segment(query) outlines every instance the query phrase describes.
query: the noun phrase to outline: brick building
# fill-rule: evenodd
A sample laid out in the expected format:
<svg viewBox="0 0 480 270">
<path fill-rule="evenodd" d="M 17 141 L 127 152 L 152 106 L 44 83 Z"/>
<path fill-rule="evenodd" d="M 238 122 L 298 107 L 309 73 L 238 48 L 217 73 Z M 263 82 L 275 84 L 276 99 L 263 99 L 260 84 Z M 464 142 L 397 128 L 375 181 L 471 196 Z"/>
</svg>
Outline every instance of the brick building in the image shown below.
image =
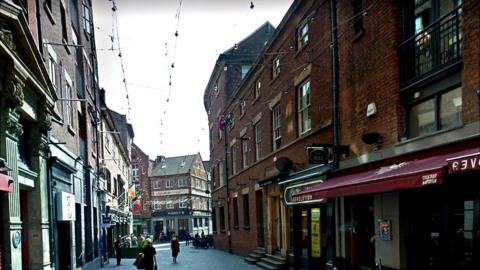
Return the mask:
<svg viewBox="0 0 480 270">
<path fill-rule="evenodd" d="M 151 175 L 151 169 L 149 156 L 142 151 L 140 147 L 133 143 L 132 148 L 131 161 L 132 183 L 135 187 L 135 199 L 133 203 L 133 218 L 134 234 L 138 235 L 141 233 L 145 234 L 151 231 L 150 228 L 150 224 L 149 220 L 151 215 L 150 203 L 150 192 L 151 188 L 148 179 L 149 175 Z"/>
<path fill-rule="evenodd" d="M 14 212 L 6 211 L 2 213 L 2 220 L 11 220 L 5 216 L 13 213 L 14 223 L 8 226 L 18 242 L 15 247 L 2 250 L 2 263 L 6 268 L 59 269 L 81 268 L 86 269 L 97 269 L 101 266 L 100 245 L 100 213 L 106 209 L 102 208 L 99 175 L 101 137 L 99 133 L 100 113 L 96 53 L 91 1 L 58 1 L 54 0 L 36 1 L 9 1 L 0 1 L 2 15 L 15 14 L 0 23 L 1 40 L 8 41 L 12 48 L 29 48 L 25 51 L 18 51 L 28 67 L 24 72 L 35 74 L 34 87 L 43 89 L 44 97 L 19 88 L 23 82 L 14 87 L 16 93 L 27 102 L 17 116 L 13 110 L 9 112 L 20 120 L 18 132 L 23 128 L 25 132 L 14 140 L 23 144 L 18 153 L 8 156 L 7 163 L 21 164 L 22 169 L 17 173 L 10 173 L 14 184 L 13 199 L 19 194 L 20 205 Z M 1 241 L 10 247 L 10 235 Z M 16 210 L 22 212 L 23 218 L 17 215 Z M 37 211 L 29 211 L 33 206 Z M 37 143 L 38 138 L 44 140 Z"/>
<path fill-rule="evenodd" d="M 257 246 L 264 246 L 267 252 L 285 256 L 293 268 L 352 269 L 380 264 L 387 269 L 426 269 L 428 264 L 434 269 L 457 269 L 462 266 L 478 267 L 479 263 L 475 256 L 480 239 L 475 234 L 478 223 L 478 184 L 472 180 L 479 177 L 477 162 L 480 149 L 479 52 L 479 1 L 428 1 L 294 1 L 265 49 L 239 86 L 229 95 L 210 81 L 205 91 L 207 111 L 209 115 L 211 147 L 215 241 L 218 247 L 228 249 L 230 240 L 232 252 L 245 255 Z M 338 74 L 335 68 L 335 44 L 338 40 Z M 221 127 L 229 123 L 218 140 L 217 125 Z M 214 91 L 227 96 L 227 101 L 219 100 Z M 453 246 L 466 252 L 456 252 L 448 246 Z M 222 69 L 217 66 L 211 78 Z M 225 121 L 218 121 L 217 115 L 224 116 Z"/>
<path fill-rule="evenodd" d="M 151 227 L 156 239 L 163 240 L 169 240 L 171 233 L 176 233 L 182 241 L 186 238 L 188 233 L 195 234 L 208 233 L 211 218 L 209 206 L 210 196 L 208 178 L 200 154 L 193 155 L 169 157 L 158 156 L 153 165 L 152 172 L 149 178 L 151 189 L 150 197 L 151 213 Z"/>
</svg>

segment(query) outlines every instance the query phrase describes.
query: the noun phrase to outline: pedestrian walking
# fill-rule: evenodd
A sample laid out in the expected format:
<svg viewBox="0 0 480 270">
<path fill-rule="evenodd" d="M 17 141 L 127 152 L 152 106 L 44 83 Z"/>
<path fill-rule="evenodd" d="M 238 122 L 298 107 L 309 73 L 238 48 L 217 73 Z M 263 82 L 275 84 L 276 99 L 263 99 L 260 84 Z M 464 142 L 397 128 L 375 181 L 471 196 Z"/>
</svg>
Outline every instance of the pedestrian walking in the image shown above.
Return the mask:
<svg viewBox="0 0 480 270">
<path fill-rule="evenodd" d="M 190 233 L 187 232 L 186 237 L 186 246 L 189 246 L 190 243 L 192 238 Z"/>
<path fill-rule="evenodd" d="M 121 262 L 121 257 L 122 257 L 121 253 L 120 238 L 121 237 L 117 237 L 117 238 L 114 244 L 115 253 L 117 262 L 117 266 L 119 266 Z"/>
<path fill-rule="evenodd" d="M 157 269 L 156 252 L 155 248 L 152 245 L 152 240 L 148 237 L 145 241 L 145 246 L 142 250 L 141 254 L 142 258 L 142 263 L 145 268 L 143 269 L 148 270 L 152 270 Z"/>
<path fill-rule="evenodd" d="M 176 258 L 177 259 L 178 254 L 180 251 L 180 247 L 179 242 L 175 234 L 172 234 L 171 246 L 171 250 L 173 259 L 173 263 L 175 263 L 177 262 Z"/>
</svg>

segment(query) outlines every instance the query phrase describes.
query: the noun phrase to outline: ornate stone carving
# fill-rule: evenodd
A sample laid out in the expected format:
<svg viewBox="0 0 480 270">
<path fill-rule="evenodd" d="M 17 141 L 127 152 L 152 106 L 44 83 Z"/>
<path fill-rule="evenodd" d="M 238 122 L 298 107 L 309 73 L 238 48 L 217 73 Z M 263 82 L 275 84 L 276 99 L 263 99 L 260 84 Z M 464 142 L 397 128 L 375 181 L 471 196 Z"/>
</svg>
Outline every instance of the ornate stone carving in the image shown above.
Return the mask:
<svg viewBox="0 0 480 270">
<path fill-rule="evenodd" d="M 13 119 L 8 119 L 6 125 L 7 128 L 6 129 L 8 133 L 16 138 L 19 138 L 23 133 L 23 129 L 22 125 Z"/>
<path fill-rule="evenodd" d="M 41 136 L 38 143 L 38 153 L 43 156 L 46 157 L 47 157 L 50 150 L 47 138 L 45 136 Z"/>
<path fill-rule="evenodd" d="M 41 106 L 39 109 L 38 118 L 38 122 L 40 130 L 40 132 L 44 133 L 50 130 L 51 130 L 52 119 L 51 116 L 50 112 L 48 108 L 44 106 Z"/>
<path fill-rule="evenodd" d="M 13 51 L 17 50 L 16 49 L 16 48 L 12 32 L 8 29 L 1 29 L 0 32 L 0 39 Z"/>
<path fill-rule="evenodd" d="M 24 83 L 20 81 L 20 79 L 14 75 L 13 74 L 9 74 L 6 78 L 5 85 L 5 94 L 6 104 L 9 108 L 14 109 L 23 105 L 24 94 L 23 93 Z"/>
</svg>

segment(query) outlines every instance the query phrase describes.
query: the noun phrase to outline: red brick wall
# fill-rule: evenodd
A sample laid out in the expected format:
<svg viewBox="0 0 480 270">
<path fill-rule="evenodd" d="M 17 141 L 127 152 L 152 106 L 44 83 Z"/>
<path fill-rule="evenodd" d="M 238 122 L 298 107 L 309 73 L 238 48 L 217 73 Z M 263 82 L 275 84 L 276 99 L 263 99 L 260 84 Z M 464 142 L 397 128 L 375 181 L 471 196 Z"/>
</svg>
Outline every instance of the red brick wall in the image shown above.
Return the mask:
<svg viewBox="0 0 480 270">
<path fill-rule="evenodd" d="M 462 27 L 464 42 L 464 53 L 462 77 L 463 104 L 463 119 L 464 123 L 480 122 L 480 97 L 476 95 L 475 91 L 480 91 L 480 2 L 477 0 L 465 0 L 463 6 L 462 12 L 463 18 Z"/>
</svg>

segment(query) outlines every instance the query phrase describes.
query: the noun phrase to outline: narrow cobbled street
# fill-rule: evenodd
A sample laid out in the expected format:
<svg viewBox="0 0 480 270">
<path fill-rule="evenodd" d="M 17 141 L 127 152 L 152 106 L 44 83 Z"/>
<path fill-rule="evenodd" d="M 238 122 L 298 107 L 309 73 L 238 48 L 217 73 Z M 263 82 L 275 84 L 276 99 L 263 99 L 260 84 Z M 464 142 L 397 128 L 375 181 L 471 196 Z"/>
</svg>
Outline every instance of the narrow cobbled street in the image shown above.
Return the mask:
<svg viewBox="0 0 480 270">
<path fill-rule="evenodd" d="M 215 249 L 198 249 L 191 246 L 187 246 L 183 243 L 181 243 L 180 252 L 175 265 L 172 262 L 171 254 L 169 244 L 154 245 L 157 251 L 157 261 L 159 270 L 170 269 L 175 269 L 179 270 L 183 269 L 206 270 L 218 270 L 222 269 L 235 270 L 253 270 L 262 269 L 253 265 L 247 264 L 242 257 L 235 255 L 231 255 L 226 252 Z M 129 270 L 137 268 L 133 265 L 134 259 L 128 259 L 122 258 L 120 266 L 116 266 L 116 262 L 115 258 L 110 258 L 110 264 L 101 269 Z"/>
</svg>

